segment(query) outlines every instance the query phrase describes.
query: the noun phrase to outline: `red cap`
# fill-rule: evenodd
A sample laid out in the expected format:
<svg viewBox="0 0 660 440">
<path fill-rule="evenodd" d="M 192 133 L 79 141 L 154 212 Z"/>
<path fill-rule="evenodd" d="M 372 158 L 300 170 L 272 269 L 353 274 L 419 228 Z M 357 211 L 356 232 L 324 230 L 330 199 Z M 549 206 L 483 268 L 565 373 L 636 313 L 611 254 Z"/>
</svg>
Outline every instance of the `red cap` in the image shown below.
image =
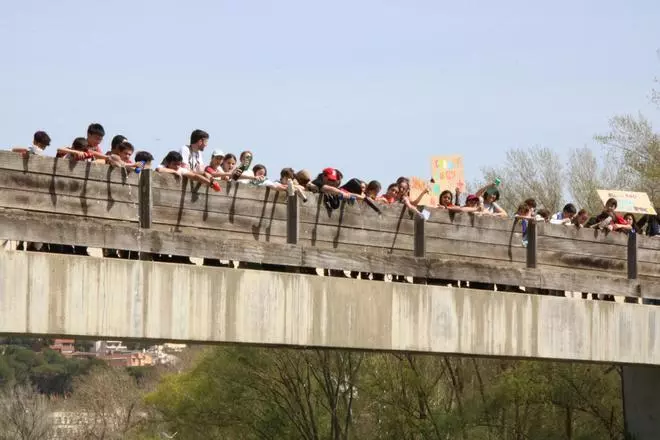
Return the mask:
<svg viewBox="0 0 660 440">
<path fill-rule="evenodd" d="M 323 175 L 325 176 L 328 181 L 338 181 L 339 177 L 336 169 L 332 168 L 325 168 L 323 171 Z"/>
<path fill-rule="evenodd" d="M 469 194 L 466 199 L 466 203 L 474 200 L 478 200 L 478 197 L 476 195 L 472 194 Z"/>
</svg>

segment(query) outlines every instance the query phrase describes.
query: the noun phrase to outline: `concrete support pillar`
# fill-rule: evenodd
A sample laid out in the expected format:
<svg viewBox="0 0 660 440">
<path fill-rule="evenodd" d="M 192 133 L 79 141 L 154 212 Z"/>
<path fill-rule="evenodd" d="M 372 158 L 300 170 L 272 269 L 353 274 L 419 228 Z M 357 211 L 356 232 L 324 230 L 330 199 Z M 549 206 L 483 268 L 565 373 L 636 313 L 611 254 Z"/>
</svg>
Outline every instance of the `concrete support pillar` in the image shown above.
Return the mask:
<svg viewBox="0 0 660 440">
<path fill-rule="evenodd" d="M 623 373 L 622 382 L 624 405 L 624 413 L 626 429 L 632 440 L 655 440 L 660 439 L 660 367 L 650 366 L 623 366 Z"/>
</svg>

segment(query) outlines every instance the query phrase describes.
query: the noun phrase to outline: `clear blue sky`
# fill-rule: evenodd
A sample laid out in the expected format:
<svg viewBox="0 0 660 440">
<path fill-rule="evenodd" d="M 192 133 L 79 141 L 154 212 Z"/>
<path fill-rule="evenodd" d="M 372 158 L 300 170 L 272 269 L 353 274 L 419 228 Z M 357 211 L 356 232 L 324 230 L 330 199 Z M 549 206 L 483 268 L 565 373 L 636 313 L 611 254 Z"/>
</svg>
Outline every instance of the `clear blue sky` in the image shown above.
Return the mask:
<svg viewBox="0 0 660 440">
<path fill-rule="evenodd" d="M 37 128 L 49 131 L 55 147 L 69 143 L 92 122 L 102 122 L 108 134 L 105 145 L 114 134 L 125 134 L 138 148 L 151 150 L 159 161 L 165 153 L 186 143 L 192 128 L 203 128 L 211 133 L 210 147 L 230 152 L 253 149 L 256 162 L 266 163 L 272 176 L 284 165 L 316 171 L 327 165 L 339 167 L 348 177 L 379 178 L 384 185 L 400 175 L 428 175 L 430 155 L 460 153 L 465 156 L 468 182 L 480 176 L 481 166 L 499 163 L 507 148 L 542 145 L 562 151 L 592 143 L 593 134 L 606 131 L 608 118 L 616 114 L 642 111 L 656 123 L 660 112 L 647 100 L 655 75 L 660 76 L 660 62 L 656 53 L 660 45 L 660 2 L 652 0 L 629 2 L 606 0 L 536 2 L 512 0 L 492 1 L 341 0 L 205 1 L 144 0 L 76 1 L 5 1 L 0 8 L 0 146 L 26 145 Z"/>
</svg>

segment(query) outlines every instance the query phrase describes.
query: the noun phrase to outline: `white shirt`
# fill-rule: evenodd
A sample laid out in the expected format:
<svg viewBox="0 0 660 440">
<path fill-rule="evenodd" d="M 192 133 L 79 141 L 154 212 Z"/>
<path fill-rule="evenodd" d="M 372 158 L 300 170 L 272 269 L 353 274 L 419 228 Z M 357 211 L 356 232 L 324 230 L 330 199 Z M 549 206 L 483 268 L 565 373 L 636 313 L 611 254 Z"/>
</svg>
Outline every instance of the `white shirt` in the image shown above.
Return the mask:
<svg viewBox="0 0 660 440">
<path fill-rule="evenodd" d="M 564 219 L 564 217 L 563 212 L 558 212 L 551 217 L 550 222 L 552 224 L 564 224 L 571 223 L 567 220 L 569 219 Z"/>
<path fill-rule="evenodd" d="M 202 152 L 200 151 L 192 151 L 190 146 L 184 145 L 179 152 L 182 156 L 184 166 L 192 171 L 203 172 L 205 167 Z"/>
<path fill-rule="evenodd" d="M 42 156 L 45 156 L 45 154 L 44 150 L 35 145 L 30 145 L 32 146 L 28 147 L 28 152 L 31 154 Z"/>
</svg>

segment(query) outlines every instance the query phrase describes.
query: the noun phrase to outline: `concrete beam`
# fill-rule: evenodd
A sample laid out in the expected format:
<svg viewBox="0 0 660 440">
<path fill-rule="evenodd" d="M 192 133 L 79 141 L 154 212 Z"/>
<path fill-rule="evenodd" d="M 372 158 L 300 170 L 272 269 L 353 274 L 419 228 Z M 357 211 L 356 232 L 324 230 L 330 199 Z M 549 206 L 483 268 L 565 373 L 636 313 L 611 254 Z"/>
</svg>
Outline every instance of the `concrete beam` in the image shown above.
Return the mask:
<svg viewBox="0 0 660 440">
<path fill-rule="evenodd" d="M 407 351 L 503 357 L 539 358 L 581 361 L 660 365 L 660 307 L 519 294 L 267 272 L 12 251 L 0 251 L 0 334 L 26 334 L 192 341 L 203 343 L 224 342 Z"/>
<path fill-rule="evenodd" d="M 660 368 L 651 366 L 624 366 L 622 370 L 622 384 L 624 404 L 624 413 L 626 424 L 626 430 L 632 440 L 656 440 L 660 438 Z"/>
</svg>

